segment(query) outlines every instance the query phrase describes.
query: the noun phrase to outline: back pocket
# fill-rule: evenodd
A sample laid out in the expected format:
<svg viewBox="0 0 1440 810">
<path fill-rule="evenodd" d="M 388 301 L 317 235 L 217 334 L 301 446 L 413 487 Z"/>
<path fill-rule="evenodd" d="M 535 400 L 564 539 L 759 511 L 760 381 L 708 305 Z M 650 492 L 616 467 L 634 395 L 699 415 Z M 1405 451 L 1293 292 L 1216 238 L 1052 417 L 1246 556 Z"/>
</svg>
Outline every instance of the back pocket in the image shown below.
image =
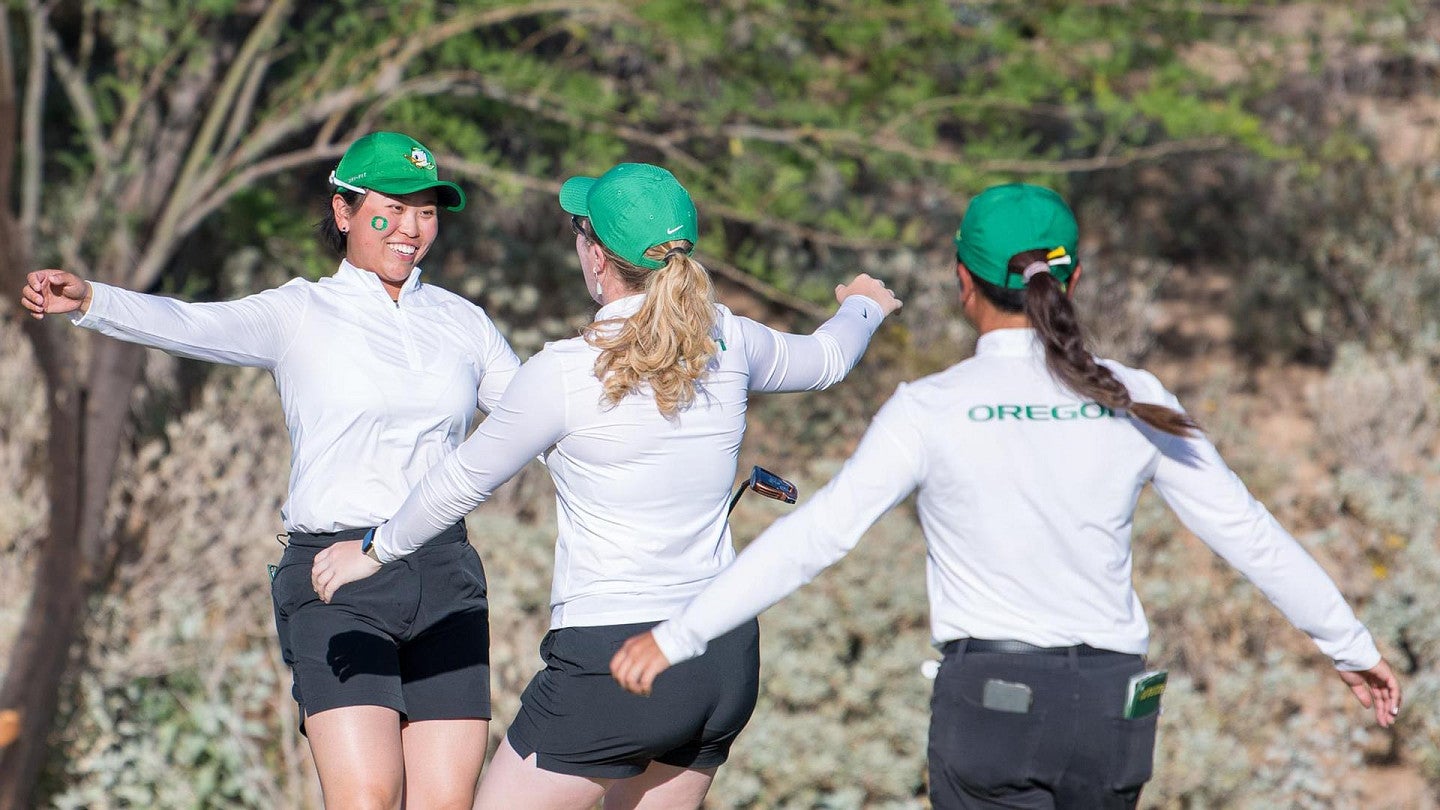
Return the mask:
<svg viewBox="0 0 1440 810">
<path fill-rule="evenodd" d="M 984 677 L 972 678 L 949 684 L 937 682 L 935 697 L 932 703 L 932 721 L 929 756 L 931 770 L 942 769 L 948 778 L 982 794 L 1024 786 L 1036 777 L 1035 758 L 1045 733 L 1045 711 L 1033 709 L 1024 713 L 986 708 L 980 703 Z"/>
<path fill-rule="evenodd" d="M 1153 776 L 1153 757 L 1157 733 L 1159 713 L 1157 712 L 1146 717 L 1134 719 L 1111 718 L 1115 739 L 1111 786 L 1113 790 L 1122 791 L 1138 789 Z"/>
</svg>

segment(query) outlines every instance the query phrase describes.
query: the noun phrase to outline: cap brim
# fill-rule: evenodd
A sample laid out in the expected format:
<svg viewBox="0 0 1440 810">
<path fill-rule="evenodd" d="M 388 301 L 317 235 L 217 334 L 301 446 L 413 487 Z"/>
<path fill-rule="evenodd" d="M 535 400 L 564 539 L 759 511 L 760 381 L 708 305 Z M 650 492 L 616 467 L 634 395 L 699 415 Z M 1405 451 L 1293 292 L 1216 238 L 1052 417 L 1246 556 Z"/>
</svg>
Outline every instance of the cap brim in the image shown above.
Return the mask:
<svg viewBox="0 0 1440 810">
<path fill-rule="evenodd" d="M 578 176 L 565 181 L 559 193 L 559 201 L 563 210 L 569 213 L 580 216 L 589 216 L 588 199 L 589 192 L 598 178 Z"/>
<path fill-rule="evenodd" d="M 431 189 L 436 190 L 438 203 L 450 211 L 462 211 L 466 204 L 466 198 L 462 189 L 453 182 L 411 178 L 389 180 L 383 179 L 364 183 L 364 187 L 391 196 L 403 195 Z"/>
</svg>

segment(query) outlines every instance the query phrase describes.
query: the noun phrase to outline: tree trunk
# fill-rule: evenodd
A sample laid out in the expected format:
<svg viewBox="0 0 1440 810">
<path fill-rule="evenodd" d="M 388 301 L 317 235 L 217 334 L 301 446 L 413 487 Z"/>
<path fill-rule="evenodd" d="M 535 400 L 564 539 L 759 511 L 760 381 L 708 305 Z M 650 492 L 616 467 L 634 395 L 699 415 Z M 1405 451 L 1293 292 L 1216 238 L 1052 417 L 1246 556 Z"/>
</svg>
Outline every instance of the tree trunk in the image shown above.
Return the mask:
<svg viewBox="0 0 1440 810">
<path fill-rule="evenodd" d="M 83 387 L 62 368 L 73 355 L 60 344 L 73 336 L 56 333 L 71 328 L 64 324 L 31 322 L 27 328 L 39 366 L 45 371 L 49 408 L 47 493 L 49 500 L 48 537 L 40 544 L 32 591 L 0 693 L 0 709 L 18 712 L 19 736 L 0 752 L 0 810 L 19 810 L 33 806 L 32 794 L 48 753 L 48 744 L 74 643 L 83 638 L 82 623 L 88 597 L 109 582 L 115 556 L 114 540 L 105 534 L 104 515 L 129 409 L 125 407 L 140 376 L 143 349 L 102 338 L 94 347 L 88 384 Z"/>
</svg>

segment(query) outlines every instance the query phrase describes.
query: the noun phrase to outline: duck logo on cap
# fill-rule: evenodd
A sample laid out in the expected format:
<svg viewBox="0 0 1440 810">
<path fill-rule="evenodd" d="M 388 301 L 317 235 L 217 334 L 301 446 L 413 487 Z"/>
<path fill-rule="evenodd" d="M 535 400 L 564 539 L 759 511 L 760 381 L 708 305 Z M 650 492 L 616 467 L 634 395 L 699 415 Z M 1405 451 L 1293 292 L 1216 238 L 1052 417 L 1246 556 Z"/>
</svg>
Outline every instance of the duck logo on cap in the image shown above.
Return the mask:
<svg viewBox="0 0 1440 810">
<path fill-rule="evenodd" d="M 433 162 L 429 154 L 419 147 L 414 147 L 409 154 L 409 160 L 417 167 L 421 169 L 428 170 L 435 167 Z"/>
</svg>

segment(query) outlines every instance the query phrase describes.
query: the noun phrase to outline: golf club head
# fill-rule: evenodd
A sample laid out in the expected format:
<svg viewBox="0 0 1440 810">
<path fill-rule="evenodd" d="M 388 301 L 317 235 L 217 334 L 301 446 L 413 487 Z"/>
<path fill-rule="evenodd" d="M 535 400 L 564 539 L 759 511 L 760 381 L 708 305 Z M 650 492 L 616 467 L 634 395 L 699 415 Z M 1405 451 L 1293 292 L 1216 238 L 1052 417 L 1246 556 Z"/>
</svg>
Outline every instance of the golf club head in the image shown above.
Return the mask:
<svg viewBox="0 0 1440 810">
<path fill-rule="evenodd" d="M 768 498 L 782 501 L 788 504 L 794 504 L 797 500 L 798 490 L 795 484 L 759 466 L 754 466 L 747 484 L 748 488 Z"/>
<path fill-rule="evenodd" d="M 732 512 L 745 490 L 752 490 L 768 498 L 792 504 L 796 502 L 799 489 L 791 482 L 757 465 L 753 467 L 749 478 L 738 487 L 730 502 L 728 512 Z"/>
</svg>

